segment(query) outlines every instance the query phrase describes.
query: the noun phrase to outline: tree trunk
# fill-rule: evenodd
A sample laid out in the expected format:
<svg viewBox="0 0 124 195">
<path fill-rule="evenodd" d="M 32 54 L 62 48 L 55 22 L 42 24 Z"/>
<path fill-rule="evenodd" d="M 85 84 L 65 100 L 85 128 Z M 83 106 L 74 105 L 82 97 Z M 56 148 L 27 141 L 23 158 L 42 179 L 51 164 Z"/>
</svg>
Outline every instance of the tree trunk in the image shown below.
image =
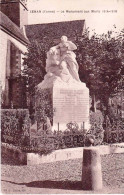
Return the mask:
<svg viewBox="0 0 124 195">
<path fill-rule="evenodd" d="M 95 95 L 93 95 L 92 102 L 93 113 L 94 112 L 96 112 L 96 100 Z"/>
</svg>

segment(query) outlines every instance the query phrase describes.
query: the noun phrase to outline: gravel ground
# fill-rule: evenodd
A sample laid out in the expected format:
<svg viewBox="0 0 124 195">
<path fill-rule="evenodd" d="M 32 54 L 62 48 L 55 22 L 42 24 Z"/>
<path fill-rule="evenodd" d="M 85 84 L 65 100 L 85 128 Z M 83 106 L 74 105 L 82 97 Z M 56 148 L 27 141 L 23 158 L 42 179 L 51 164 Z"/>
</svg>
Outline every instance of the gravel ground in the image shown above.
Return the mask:
<svg viewBox="0 0 124 195">
<path fill-rule="evenodd" d="M 1 157 L 2 167 L 1 175 L 2 183 L 2 193 L 11 193 L 15 194 L 26 193 L 30 193 L 34 194 L 39 193 L 76 193 L 85 193 L 87 191 L 82 191 L 81 186 L 82 161 L 82 159 L 76 159 L 58 162 L 48 163 L 33 166 L 22 166 L 20 165 L 12 159 L 8 159 L 5 155 Z M 102 193 L 120 193 L 124 194 L 124 153 L 120 154 L 116 154 L 106 155 L 102 156 L 102 163 L 103 183 L 104 187 Z M 87 193 L 94 193 L 88 191 Z"/>
</svg>

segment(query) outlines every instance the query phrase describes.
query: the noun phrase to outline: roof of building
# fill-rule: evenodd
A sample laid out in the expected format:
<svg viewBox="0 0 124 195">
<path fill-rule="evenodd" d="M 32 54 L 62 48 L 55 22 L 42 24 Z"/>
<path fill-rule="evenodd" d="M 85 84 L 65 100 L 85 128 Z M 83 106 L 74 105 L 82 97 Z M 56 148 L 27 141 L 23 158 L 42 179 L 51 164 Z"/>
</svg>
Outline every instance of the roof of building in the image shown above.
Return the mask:
<svg viewBox="0 0 124 195">
<path fill-rule="evenodd" d="M 26 30 L 26 34 L 29 40 L 36 39 L 42 39 L 42 37 L 46 37 L 51 39 L 51 38 L 56 39 L 60 38 L 63 35 L 67 36 L 68 38 L 75 37 L 76 33 L 77 34 L 81 36 L 83 32 L 85 20 L 77 20 L 73 21 L 68 21 L 60 22 L 40 24 L 27 25 L 25 26 Z"/>
<path fill-rule="evenodd" d="M 7 33 L 19 40 L 19 41 L 24 43 L 25 44 L 29 43 L 28 39 L 24 36 L 23 30 L 22 30 L 8 18 L 5 14 L 0 11 L 0 28 Z"/>
</svg>

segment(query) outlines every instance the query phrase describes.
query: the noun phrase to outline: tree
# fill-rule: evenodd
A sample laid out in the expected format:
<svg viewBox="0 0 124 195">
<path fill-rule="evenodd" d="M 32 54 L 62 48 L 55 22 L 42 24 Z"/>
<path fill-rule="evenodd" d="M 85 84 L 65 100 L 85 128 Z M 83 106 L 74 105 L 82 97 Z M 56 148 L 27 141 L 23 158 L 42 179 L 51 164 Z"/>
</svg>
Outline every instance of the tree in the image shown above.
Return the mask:
<svg viewBox="0 0 124 195">
<path fill-rule="evenodd" d="M 84 36 L 76 41 L 78 47 L 77 54 L 77 60 L 79 64 L 80 69 L 79 71 L 80 77 L 82 81 L 86 82 L 87 86 L 89 87 L 91 96 L 93 96 L 97 97 L 95 98 L 100 100 L 102 108 L 104 106 L 108 111 L 108 102 L 110 97 L 116 94 L 117 94 L 118 88 L 122 89 L 122 82 L 124 73 L 124 41 L 123 37 L 124 35 L 124 31 L 122 30 L 118 35 L 117 37 L 113 37 L 113 33 L 112 31 L 108 31 L 108 33 L 99 36 L 95 34 L 90 38 L 88 36 Z"/>
<path fill-rule="evenodd" d="M 46 65 L 46 58 L 47 52 L 49 49 L 53 44 L 53 42 L 46 39 L 46 36 L 44 39 L 42 36 L 40 40 L 31 40 L 30 44 L 28 46 L 28 51 L 25 55 L 23 59 L 24 61 L 23 65 L 24 67 L 22 73 L 23 77 L 27 78 L 26 79 L 27 87 L 27 100 L 30 113 L 30 117 L 32 120 L 33 123 L 35 116 L 34 117 L 35 112 L 35 87 L 43 80 L 46 73 L 45 67 Z"/>
<path fill-rule="evenodd" d="M 24 66 L 23 73 L 23 75 L 27 77 L 28 88 L 29 94 L 32 94 L 34 91 L 35 90 L 35 86 L 39 84 L 43 79 L 46 72 L 45 68 L 46 64 L 47 51 L 49 50 L 50 46 L 54 45 L 53 44 L 52 40 L 51 42 L 45 38 L 41 38 L 41 40 L 32 40 L 28 46 L 28 52 L 26 53 L 25 54 L 23 66 Z"/>
</svg>

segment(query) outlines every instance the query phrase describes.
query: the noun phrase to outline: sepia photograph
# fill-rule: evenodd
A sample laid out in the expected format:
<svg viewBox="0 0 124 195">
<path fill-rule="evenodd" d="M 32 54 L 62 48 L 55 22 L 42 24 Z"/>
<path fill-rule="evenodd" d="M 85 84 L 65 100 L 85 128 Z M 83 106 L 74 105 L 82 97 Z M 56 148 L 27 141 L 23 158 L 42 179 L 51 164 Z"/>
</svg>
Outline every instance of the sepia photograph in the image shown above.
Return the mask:
<svg viewBox="0 0 124 195">
<path fill-rule="evenodd" d="M 112 194 L 124 194 L 124 0 L 14 0 L 0 0 L 0 119 L 1 141 L 1 150 L 0 154 L 1 160 L 1 194 Z"/>
</svg>

